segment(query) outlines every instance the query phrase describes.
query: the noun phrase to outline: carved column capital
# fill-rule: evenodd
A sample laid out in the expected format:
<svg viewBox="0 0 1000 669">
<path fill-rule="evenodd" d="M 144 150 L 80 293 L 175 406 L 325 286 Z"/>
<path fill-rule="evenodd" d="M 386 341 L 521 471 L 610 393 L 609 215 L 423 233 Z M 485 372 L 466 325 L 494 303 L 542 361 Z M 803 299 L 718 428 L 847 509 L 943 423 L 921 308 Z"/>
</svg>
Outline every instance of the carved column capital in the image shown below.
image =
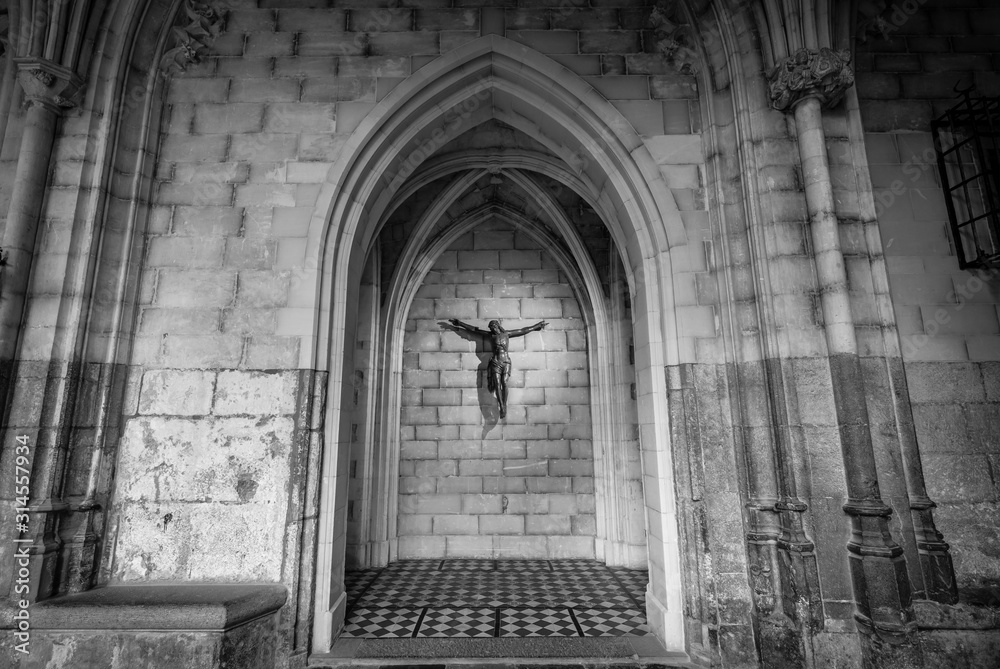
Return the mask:
<svg viewBox="0 0 1000 669">
<path fill-rule="evenodd" d="M 39 58 L 16 58 L 15 62 L 17 69 L 17 79 L 25 94 L 26 99 L 32 103 L 39 104 L 56 112 L 76 105 L 74 98 L 83 85 L 82 79 L 72 71 L 47 60 Z"/>
<path fill-rule="evenodd" d="M 800 101 L 816 97 L 825 108 L 838 104 L 846 91 L 854 82 L 854 75 L 850 65 L 851 56 L 848 50 L 838 51 L 827 48 L 816 50 L 803 48 L 779 62 L 768 74 L 769 90 L 772 106 L 779 111 L 791 111 Z"/>
</svg>

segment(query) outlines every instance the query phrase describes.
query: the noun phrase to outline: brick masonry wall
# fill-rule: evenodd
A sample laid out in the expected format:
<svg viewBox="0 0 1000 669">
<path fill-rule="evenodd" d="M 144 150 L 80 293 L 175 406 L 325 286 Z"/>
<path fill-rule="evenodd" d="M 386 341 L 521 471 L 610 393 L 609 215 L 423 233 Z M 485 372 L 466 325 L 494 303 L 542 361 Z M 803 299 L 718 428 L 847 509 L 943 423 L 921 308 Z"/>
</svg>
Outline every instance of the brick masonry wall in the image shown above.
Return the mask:
<svg viewBox="0 0 1000 669">
<path fill-rule="evenodd" d="M 594 478 L 586 333 L 574 293 L 550 256 L 528 237 L 511 229 L 479 229 L 458 239 L 436 262 L 411 305 L 405 333 L 401 432 L 399 522 L 399 557 L 594 558 L 595 522 Z M 547 320 L 547 329 L 511 340 L 512 370 L 507 418 L 499 420 L 497 405 L 487 388 L 486 369 L 492 347 L 482 337 L 465 336 L 441 325 L 453 317 L 483 328 L 495 317 L 509 330 Z"/>
<path fill-rule="evenodd" d="M 996 272 L 962 271 L 958 266 L 933 145 L 930 122 L 956 103 L 955 85 L 975 84 L 980 95 L 1000 95 L 1000 11 L 969 0 L 930 1 L 906 4 L 909 9 L 892 14 L 889 40 L 874 39 L 857 49 L 857 81 L 873 188 L 894 306 L 929 494 L 939 505 L 934 515 L 954 554 L 960 586 L 996 582 L 1000 576 L 1000 513 L 995 506 L 1000 494 L 1000 368 L 1000 280 Z"/>
</svg>

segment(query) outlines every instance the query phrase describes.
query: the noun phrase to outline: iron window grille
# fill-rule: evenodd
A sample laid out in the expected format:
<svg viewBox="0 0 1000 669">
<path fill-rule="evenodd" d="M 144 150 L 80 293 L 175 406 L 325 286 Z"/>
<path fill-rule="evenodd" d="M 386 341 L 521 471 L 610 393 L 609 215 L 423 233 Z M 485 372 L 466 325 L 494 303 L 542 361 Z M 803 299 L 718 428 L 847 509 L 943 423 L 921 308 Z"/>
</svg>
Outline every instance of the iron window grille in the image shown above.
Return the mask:
<svg viewBox="0 0 1000 669">
<path fill-rule="evenodd" d="M 962 100 L 931 123 L 939 169 L 954 241 L 961 269 L 1000 267 L 1000 97 L 973 97 L 971 88 L 961 92 Z"/>
</svg>

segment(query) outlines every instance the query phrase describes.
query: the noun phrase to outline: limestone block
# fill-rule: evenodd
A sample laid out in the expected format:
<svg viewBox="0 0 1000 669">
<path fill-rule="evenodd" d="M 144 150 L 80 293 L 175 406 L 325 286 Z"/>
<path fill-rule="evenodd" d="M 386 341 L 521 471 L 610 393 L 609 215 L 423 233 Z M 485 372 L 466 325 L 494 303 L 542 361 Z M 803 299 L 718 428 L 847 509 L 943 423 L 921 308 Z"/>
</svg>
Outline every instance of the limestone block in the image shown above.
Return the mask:
<svg viewBox="0 0 1000 669">
<path fill-rule="evenodd" d="M 986 397 L 979 366 L 971 363 L 923 362 L 908 362 L 905 368 L 911 399 L 914 403 L 927 402 L 949 403 L 954 402 L 982 402 Z"/>
<path fill-rule="evenodd" d="M 967 404 L 965 415 L 967 421 L 966 425 L 971 443 L 971 451 L 982 453 L 1000 453 L 1000 407 L 996 404 Z"/>
<path fill-rule="evenodd" d="M 994 501 L 997 496 L 997 491 L 990 476 L 986 457 L 979 455 L 960 455 L 954 454 L 940 455 L 928 454 L 924 458 L 925 477 L 930 497 L 941 502 L 975 502 Z"/>
<path fill-rule="evenodd" d="M 179 416 L 207 415 L 210 411 L 215 376 L 214 372 L 178 370 L 151 370 L 143 374 L 139 403 L 139 413 L 144 415 L 159 414 Z"/>
<path fill-rule="evenodd" d="M 664 134 L 663 104 L 658 101 L 623 100 L 611 102 L 632 126 L 636 133 L 644 137 Z M 682 137 L 684 135 L 672 135 Z"/>
<path fill-rule="evenodd" d="M 516 299 L 501 299 L 482 300 L 478 302 L 477 318 L 482 319 L 516 319 L 522 317 L 521 308 L 521 301 Z"/>
<path fill-rule="evenodd" d="M 437 492 L 446 494 L 450 493 L 469 494 L 480 494 L 486 492 L 497 492 L 495 491 L 486 491 L 483 477 L 469 476 L 451 476 L 441 479 L 435 479 L 437 483 Z"/>
<path fill-rule="evenodd" d="M 255 57 L 259 58 L 289 56 L 293 55 L 296 35 L 292 32 L 256 32 L 248 35 L 244 48 L 244 55 L 251 58 Z"/>
<path fill-rule="evenodd" d="M 227 133 L 236 134 L 261 131 L 264 106 L 258 103 L 231 103 L 221 104 L 203 103 L 196 105 L 194 119 L 194 132 L 201 134 Z"/>
<path fill-rule="evenodd" d="M 700 135 L 694 134 L 690 135 L 674 135 L 654 137 L 644 137 L 644 142 L 657 164 L 666 165 L 699 164 L 704 161 Z"/>
<path fill-rule="evenodd" d="M 317 133 L 324 132 L 331 133 L 336 131 L 336 108 L 335 104 L 297 102 L 299 103 L 270 103 L 266 107 L 264 115 L 264 131 L 274 133 L 308 132 Z"/>
<path fill-rule="evenodd" d="M 220 372 L 216 383 L 213 413 L 217 415 L 253 415 L 262 416 L 294 413 L 296 409 L 298 384 L 297 374 L 290 372 L 277 373 L 229 370 Z"/>
<path fill-rule="evenodd" d="M 159 159 L 163 161 L 196 162 L 200 161 L 211 162 L 219 162 L 225 160 L 228 138 L 224 135 L 176 135 L 170 134 L 165 137 L 160 149 Z"/>
<path fill-rule="evenodd" d="M 220 103 L 226 101 L 229 85 L 228 80 L 219 77 L 207 78 L 181 77 L 172 77 L 170 83 L 167 98 L 171 103 L 191 102 L 204 103 Z"/>
<path fill-rule="evenodd" d="M 505 474 L 505 461 L 501 460 L 458 460 L 458 472 L 463 476 L 500 476 Z M 514 475 L 524 475 L 523 472 L 518 471 Z"/>
<path fill-rule="evenodd" d="M 462 515 L 443 515 L 441 516 L 434 516 L 433 523 L 433 534 L 438 535 L 475 535 L 479 533 L 478 516 Z"/>
<path fill-rule="evenodd" d="M 522 441 L 506 439 L 504 440 L 484 440 L 482 443 L 482 457 L 488 459 L 526 459 L 526 441 Z"/>
<path fill-rule="evenodd" d="M 144 308 L 140 310 L 139 332 L 146 334 L 159 334 L 169 332 L 177 334 L 206 334 L 219 331 L 220 327 L 220 310 L 216 308 L 201 309 L 167 308 Z"/>
<path fill-rule="evenodd" d="M 415 425 L 415 438 L 419 440 L 434 440 L 438 441 L 449 440 L 453 440 L 459 438 L 459 429 L 467 426 L 453 425 Z"/>
<path fill-rule="evenodd" d="M 447 537 L 446 557 L 465 558 L 488 558 L 493 556 L 493 539 L 488 536 L 465 536 L 459 535 Z"/>
<path fill-rule="evenodd" d="M 563 309 L 563 300 L 554 298 L 525 298 L 521 300 L 521 318 L 530 319 L 562 318 L 564 316 Z"/>
<path fill-rule="evenodd" d="M 580 351 L 571 351 L 567 352 L 545 352 L 546 364 L 547 369 L 580 370 L 584 370 L 588 369 L 588 362 L 586 352 Z"/>
<path fill-rule="evenodd" d="M 221 238 L 169 237 L 156 236 L 150 239 L 146 258 L 147 266 L 152 267 L 169 267 L 202 268 L 217 267 L 221 266 L 226 242 Z"/>
<path fill-rule="evenodd" d="M 343 57 L 339 59 L 336 73 L 341 77 L 408 77 L 411 73 L 411 58 L 402 56 L 373 56 L 366 57 Z"/>
<path fill-rule="evenodd" d="M 467 494 L 462 496 L 462 513 L 471 515 L 494 514 L 502 514 L 502 495 L 498 494 Z"/>
<path fill-rule="evenodd" d="M 419 56 L 426 55 L 435 56 L 441 53 L 439 42 L 439 34 L 435 32 L 408 32 L 404 33 L 375 33 L 370 35 L 370 45 L 372 55 L 385 57 L 402 56 Z"/>
<path fill-rule="evenodd" d="M 505 33 L 507 38 L 526 45 L 544 54 L 580 54 L 579 43 L 579 33 L 571 31 L 521 30 L 509 30 Z"/>
<path fill-rule="evenodd" d="M 582 555 L 591 557 L 595 555 L 594 541 L 593 537 L 587 536 L 549 536 L 547 539 L 547 553 L 554 559 L 574 558 Z"/>
<path fill-rule="evenodd" d="M 126 581 L 143 580 L 175 580 L 278 581 L 281 575 L 281 549 L 285 518 L 285 496 L 282 484 L 269 500 L 235 504 L 216 502 L 190 503 L 162 503 L 142 501 L 123 503 L 120 512 L 121 522 L 116 549 L 116 578 Z"/>
<path fill-rule="evenodd" d="M 507 515 L 485 514 L 478 516 L 480 534 L 485 535 L 520 535 L 524 534 L 525 528 L 525 516 L 517 515 Z"/>
<path fill-rule="evenodd" d="M 293 102 L 299 100 L 301 85 L 298 80 L 277 78 L 265 79 L 256 79 L 238 78 L 233 81 L 229 94 L 229 101 L 234 102 Z"/>
<path fill-rule="evenodd" d="M 591 476 L 594 472 L 594 464 L 592 460 L 557 460 L 553 459 L 548 461 L 548 475 L 554 477 L 568 477 Z"/>
<path fill-rule="evenodd" d="M 162 307 L 181 307 L 185 308 L 198 307 L 226 306 L 231 303 L 235 285 L 235 273 L 221 270 L 188 270 L 180 271 L 160 270 L 156 289 L 156 305 Z"/>
<path fill-rule="evenodd" d="M 320 12 L 313 10 L 297 8 L 282 8 L 277 10 L 277 29 L 281 31 L 294 32 L 342 32 L 347 29 L 347 11 L 325 8 Z"/>
<path fill-rule="evenodd" d="M 359 101 L 375 102 L 376 98 L 376 77 L 356 77 L 348 78 L 332 76 L 315 76 L 304 80 L 302 86 L 302 100 L 306 102 L 326 102 Z"/>
<path fill-rule="evenodd" d="M 456 514 L 461 513 L 461 494 L 418 495 L 411 495 L 401 496 L 399 510 L 401 515 L 406 514 Z"/>
<path fill-rule="evenodd" d="M 550 13 L 542 9 L 528 8 L 510 8 L 505 13 L 505 27 L 509 30 L 547 30 L 550 26 Z"/>
<path fill-rule="evenodd" d="M 697 83 L 693 78 L 671 72 L 662 74 L 647 72 L 637 60 L 644 56 L 629 56 L 630 72 L 635 73 L 647 73 L 656 75 L 649 78 L 650 97 L 654 99 L 697 99 Z"/>
<path fill-rule="evenodd" d="M 120 498 L 129 502 L 188 503 L 210 502 L 283 504 L 287 468 L 274 465 L 288 452 L 293 426 L 291 419 L 274 417 L 254 418 L 187 419 L 166 417 L 133 418 L 126 427 L 120 464 L 122 475 L 119 491 Z"/>
<path fill-rule="evenodd" d="M 405 459 L 437 459 L 438 455 L 438 442 L 434 441 L 407 441 L 400 444 L 400 458 Z"/>
<path fill-rule="evenodd" d="M 182 368 L 212 368 L 235 367 L 239 364 L 243 354 L 244 342 L 242 337 L 221 334 L 211 335 L 182 335 L 168 334 L 162 338 L 162 363 L 167 366 Z"/>
<path fill-rule="evenodd" d="M 399 538 L 398 546 L 399 556 L 400 559 L 415 559 L 437 557 L 443 556 L 446 546 L 446 541 L 444 536 L 407 536 Z"/>
<path fill-rule="evenodd" d="M 548 549 L 545 536 L 499 536 L 498 541 L 497 556 L 502 559 L 542 559 L 548 557 Z"/>
<path fill-rule="evenodd" d="M 456 292 L 450 297 L 465 298 L 492 298 L 494 295 L 494 286 L 487 284 L 478 285 L 476 284 L 464 284 L 455 286 L 439 286 L 442 288 L 450 288 Z"/>
<path fill-rule="evenodd" d="M 994 361 L 1000 358 L 1000 336 L 990 335 L 985 336 L 970 336 L 966 341 L 969 359 L 973 361 Z"/>
<path fill-rule="evenodd" d="M 432 521 L 435 517 L 431 515 L 399 515 L 397 523 L 398 532 L 400 536 L 407 536 L 428 535 L 432 533 Z"/>
<path fill-rule="evenodd" d="M 543 514 L 548 513 L 550 496 L 546 495 L 512 494 L 503 496 L 507 501 L 506 513 L 513 516 L 531 514 Z"/>
<path fill-rule="evenodd" d="M 234 198 L 234 184 L 214 182 L 180 183 L 162 182 L 157 185 L 156 203 L 162 205 L 192 205 L 203 206 L 207 205 L 224 206 L 232 205 Z"/>
<path fill-rule="evenodd" d="M 303 340 L 298 337 L 253 335 L 246 340 L 242 363 L 243 367 L 250 369 L 296 369 L 300 367 L 299 350 Z"/>
<path fill-rule="evenodd" d="M 475 9 L 466 8 L 458 9 L 451 9 L 436 8 L 432 9 L 416 9 L 414 23 L 416 30 L 426 31 L 443 30 L 479 30 L 479 12 Z"/>
</svg>

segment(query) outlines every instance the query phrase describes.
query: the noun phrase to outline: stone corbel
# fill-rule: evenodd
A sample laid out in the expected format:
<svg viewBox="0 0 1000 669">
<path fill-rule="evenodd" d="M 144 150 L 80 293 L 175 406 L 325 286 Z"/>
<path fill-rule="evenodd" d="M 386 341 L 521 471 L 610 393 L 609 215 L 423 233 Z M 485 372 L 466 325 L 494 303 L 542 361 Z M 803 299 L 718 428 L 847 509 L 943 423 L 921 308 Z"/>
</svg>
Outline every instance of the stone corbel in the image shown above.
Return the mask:
<svg viewBox="0 0 1000 669">
<path fill-rule="evenodd" d="M 847 89 L 854 83 L 854 75 L 850 65 L 851 57 L 848 50 L 836 51 L 825 47 L 817 50 L 802 48 L 775 65 L 768 74 L 769 92 L 772 107 L 780 111 L 790 111 L 801 101 L 810 98 L 818 99 L 822 107 L 829 108 L 839 103 Z"/>
<path fill-rule="evenodd" d="M 691 46 L 691 40 L 689 27 L 676 0 L 658 0 L 654 6 L 649 19 L 654 34 L 657 52 L 666 60 L 673 63 L 682 74 L 693 74 L 699 61 L 698 55 Z"/>
<path fill-rule="evenodd" d="M 76 96 L 82 88 L 83 80 L 72 71 L 47 60 L 39 58 L 18 58 L 14 61 L 17 68 L 17 79 L 22 88 L 29 103 L 38 103 L 56 112 L 76 106 Z"/>
<path fill-rule="evenodd" d="M 198 62 L 222 31 L 224 24 L 223 12 L 211 5 L 193 0 L 186 0 L 182 6 L 182 16 L 186 16 L 186 21 L 182 18 L 179 25 L 173 28 L 175 46 L 163 53 L 159 65 L 161 71 L 165 76 L 185 70 L 189 64 Z"/>
</svg>

